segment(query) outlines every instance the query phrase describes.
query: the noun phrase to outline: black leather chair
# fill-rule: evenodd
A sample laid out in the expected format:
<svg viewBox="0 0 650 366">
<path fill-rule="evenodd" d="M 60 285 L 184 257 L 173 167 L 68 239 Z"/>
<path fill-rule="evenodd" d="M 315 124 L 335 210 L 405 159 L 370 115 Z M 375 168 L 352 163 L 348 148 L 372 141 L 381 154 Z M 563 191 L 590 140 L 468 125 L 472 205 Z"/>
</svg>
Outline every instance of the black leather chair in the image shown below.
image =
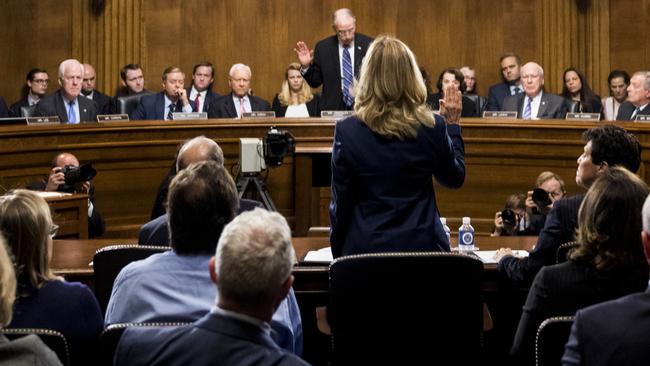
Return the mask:
<svg viewBox="0 0 650 366">
<path fill-rule="evenodd" d="M 571 241 L 571 242 L 564 243 L 558 247 L 558 248 L 556 252 L 556 264 L 562 263 L 567 261 L 569 252 L 578 247 L 579 243 L 575 241 Z"/>
<path fill-rule="evenodd" d="M 185 322 L 152 322 L 150 323 L 119 323 L 108 326 L 102 333 L 100 337 L 100 357 L 101 363 L 99 365 L 112 366 L 113 362 L 120 339 L 125 330 L 131 327 L 173 327 L 186 326 L 193 323 Z"/>
<path fill-rule="evenodd" d="M 23 117 L 32 117 L 34 114 L 36 108 L 36 104 L 29 106 L 24 106 L 20 108 L 22 118 Z"/>
<path fill-rule="evenodd" d="M 30 328 L 4 328 L 0 330 L 0 334 L 2 334 L 11 340 L 21 337 L 33 334 L 37 335 L 50 349 L 56 353 L 62 365 L 66 366 L 70 364 L 70 360 L 68 346 L 66 339 L 61 333 L 50 329 Z"/>
<path fill-rule="evenodd" d="M 474 102 L 476 106 L 476 114 L 478 117 L 482 117 L 482 114 L 485 109 L 486 103 L 486 99 L 483 97 L 476 94 L 466 94 L 462 95 L 468 98 Z"/>
<path fill-rule="evenodd" d="M 569 337 L 571 328 L 575 318 L 574 316 L 560 316 L 549 318 L 543 321 L 540 325 L 537 332 L 535 345 L 536 363 L 537 366 L 550 366 L 561 365 L 561 359 L 564 353 L 565 347 Z"/>
<path fill-rule="evenodd" d="M 347 256 L 336 259 L 329 267 L 330 285 L 330 304 L 328 308 L 328 316 L 333 338 L 333 351 L 335 364 L 353 365 L 366 364 L 422 364 L 446 359 L 453 360 L 453 364 L 472 364 L 481 360 L 482 348 L 483 306 L 481 283 L 483 272 L 483 263 L 473 256 L 455 253 L 425 252 L 419 253 L 382 253 Z"/>
<path fill-rule="evenodd" d="M 114 281 L 122 268 L 134 261 L 144 259 L 153 254 L 162 252 L 172 249 L 166 246 L 121 245 L 115 245 L 102 248 L 96 251 L 93 261 L 94 277 L 94 290 L 103 314 L 105 313 L 112 290 Z"/>
<path fill-rule="evenodd" d="M 141 97 L 152 94 L 154 93 L 144 92 L 143 93 L 131 95 L 123 96 L 117 98 L 117 114 L 125 114 L 130 115 L 136 109 L 139 104 Z"/>
</svg>

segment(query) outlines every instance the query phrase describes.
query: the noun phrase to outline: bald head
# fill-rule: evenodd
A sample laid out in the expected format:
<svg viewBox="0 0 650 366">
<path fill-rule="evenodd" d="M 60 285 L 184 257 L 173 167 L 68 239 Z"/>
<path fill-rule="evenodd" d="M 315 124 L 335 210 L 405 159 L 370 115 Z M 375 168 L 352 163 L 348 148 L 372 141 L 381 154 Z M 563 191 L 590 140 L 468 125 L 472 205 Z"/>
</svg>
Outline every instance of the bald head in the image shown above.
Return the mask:
<svg viewBox="0 0 650 366">
<path fill-rule="evenodd" d="M 222 150 L 216 142 L 204 136 L 198 136 L 184 143 L 178 153 L 176 164 L 177 173 L 192 164 L 203 161 L 211 160 L 216 162 L 220 166 L 224 166 L 224 159 Z"/>
<path fill-rule="evenodd" d="M 91 64 L 84 63 L 83 66 L 84 71 L 82 85 L 82 93 L 85 95 L 89 95 L 95 89 L 96 85 L 96 73 L 94 68 Z"/>
<path fill-rule="evenodd" d="M 56 155 L 53 159 L 51 165 L 52 168 L 57 167 L 61 167 L 61 168 L 67 165 L 70 165 L 78 167 L 79 166 L 79 162 L 77 158 L 72 154 L 68 153 L 63 153 Z"/>
<path fill-rule="evenodd" d="M 528 62 L 521 67 L 521 81 L 526 95 L 532 98 L 538 95 L 542 89 L 544 82 L 544 71 L 542 67 L 538 64 L 534 62 Z"/>
<path fill-rule="evenodd" d="M 351 44 L 355 40 L 356 23 L 356 19 L 354 15 L 350 9 L 346 8 L 342 8 L 335 11 L 332 16 L 332 25 L 335 32 L 339 41 L 342 45 L 347 46 Z"/>
</svg>

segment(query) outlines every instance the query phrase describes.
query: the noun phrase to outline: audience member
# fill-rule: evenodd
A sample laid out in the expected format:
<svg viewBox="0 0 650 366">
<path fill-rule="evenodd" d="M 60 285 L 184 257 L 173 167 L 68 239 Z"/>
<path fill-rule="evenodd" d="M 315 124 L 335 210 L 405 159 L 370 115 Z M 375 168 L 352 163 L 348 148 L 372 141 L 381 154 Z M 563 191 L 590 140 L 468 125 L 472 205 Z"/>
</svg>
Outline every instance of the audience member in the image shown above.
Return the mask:
<svg viewBox="0 0 650 366">
<path fill-rule="evenodd" d="M 557 249 L 561 244 L 574 240 L 578 210 L 585 195 L 581 194 L 569 198 L 565 198 L 555 202 L 546 219 L 545 225 L 540 234 L 536 244 L 527 258 L 514 257 L 510 249 L 499 249 L 496 254 L 499 270 L 511 281 L 517 284 L 525 285 L 529 284 L 542 266 L 555 263 Z M 576 184 L 588 189 L 598 176 L 612 167 L 620 165 L 633 172 L 639 170 L 641 155 L 641 146 L 637 138 L 620 127 L 612 125 L 605 125 L 588 130 L 583 133 L 583 138 L 586 142 L 583 154 L 577 159 Z"/>
<path fill-rule="evenodd" d="M 545 119 L 564 119 L 569 107 L 569 102 L 564 98 L 553 94 L 547 93 L 543 90 L 544 82 L 544 70 L 538 63 L 530 62 L 521 67 L 521 77 L 524 93 L 519 93 L 515 95 L 506 96 L 503 101 L 502 109 L 506 111 L 514 111 L 518 112 L 518 117 L 526 120 Z"/>
<path fill-rule="evenodd" d="M 146 93 L 151 93 L 150 91 L 144 88 L 145 82 L 142 67 L 138 64 L 126 64 L 120 71 L 120 79 L 122 87 L 118 88 L 115 95 L 116 99 L 118 97 Z"/>
<path fill-rule="evenodd" d="M 285 72 L 285 76 L 280 93 L 275 95 L 272 104 L 272 109 L 275 111 L 276 117 L 319 117 L 319 96 L 313 94 L 309 85 L 305 83 L 302 75 L 300 72 L 300 63 L 291 63 L 287 68 Z"/>
<path fill-rule="evenodd" d="M 237 217 L 225 227 L 217 245 L 215 257 L 209 258 L 209 266 L 200 270 L 211 278 L 216 287 L 198 289 L 212 295 L 218 290 L 217 302 L 205 314 L 191 325 L 182 327 L 148 329 L 135 327 L 126 330 L 120 341 L 115 361 L 116 365 L 210 365 L 214 364 L 239 366 L 252 365 L 307 365 L 304 361 L 280 348 L 273 342 L 271 329 L 275 310 L 284 302 L 290 292 L 294 278 L 291 274 L 295 256 L 291 241 L 291 232 L 286 221 L 280 214 L 257 209 Z"/>
<path fill-rule="evenodd" d="M 626 102 L 622 103 L 617 114 L 617 120 L 626 121 L 630 121 L 635 120 L 636 116 L 650 114 L 650 71 L 639 71 L 634 74 L 630 80 L 630 84 L 627 88 L 628 97 Z"/>
<path fill-rule="evenodd" d="M 47 91 L 49 80 L 49 78 L 46 70 L 38 68 L 34 68 L 29 71 L 26 76 L 26 82 L 22 92 L 22 98 L 10 106 L 9 112 L 10 116 L 16 117 L 20 117 L 24 116 L 21 110 L 21 108 L 35 105 L 44 97 Z"/>
<path fill-rule="evenodd" d="M 650 190 L 646 184 L 635 175 L 624 168 L 615 167 L 606 171 L 598 177 L 585 196 L 578 213 L 577 241 L 580 246 L 571 253 L 567 262 L 542 268 L 536 276 L 527 298 L 519 324 L 511 352 L 516 365 L 535 365 L 534 353 L 537 330 L 542 321 L 552 316 L 574 315 L 578 309 L 635 292 L 643 291 L 648 285 L 648 264 L 644 256 L 640 235 L 641 227 L 641 207 Z"/>
<path fill-rule="evenodd" d="M 93 293 L 84 284 L 66 282 L 52 272 L 49 264 L 53 248 L 52 236 L 56 234 L 57 226 L 53 224 L 48 204 L 37 193 L 21 189 L 11 191 L 0 198 L 0 229 L 5 236 L 12 253 L 18 281 L 17 298 L 14 306 L 13 319 L 8 328 L 42 328 L 55 330 L 63 334 L 68 342 L 72 365 L 83 365 L 93 356 L 97 341 L 102 329 L 102 319 L 99 305 Z"/>
<path fill-rule="evenodd" d="M 359 74 L 362 63 L 372 39 L 365 35 L 356 32 L 356 18 L 350 9 L 344 8 L 335 11 L 332 16 L 332 26 L 335 34 L 318 42 L 314 50 L 310 50 L 305 42 L 299 40 L 295 49 L 301 65 L 301 72 L 307 82 L 311 87 L 316 88 L 322 85 L 321 110 L 351 110 L 355 98 L 353 88 L 355 80 Z"/>
<path fill-rule="evenodd" d="M 603 111 L 605 120 L 615 120 L 619 110 L 620 105 L 627 99 L 627 88 L 630 83 L 630 77 L 627 72 L 620 70 L 613 70 L 608 77 L 608 83 L 610 96 L 602 99 Z"/>
<path fill-rule="evenodd" d="M 229 72 L 229 85 L 231 89 L 231 93 L 221 97 L 209 108 L 208 115 L 209 118 L 241 118 L 243 114 L 255 111 L 270 111 L 271 107 L 267 101 L 261 98 L 252 95 L 251 90 L 251 83 L 252 73 L 250 67 L 241 63 L 237 63 L 232 66 Z"/>
<path fill-rule="evenodd" d="M 646 365 L 650 359 L 650 349 L 648 342 L 650 338 L 650 287 L 645 292 L 633 294 L 586 308 L 578 311 L 575 315 L 575 319 L 562 361 L 564 366 L 592 365 L 605 366 L 621 366 Z M 647 261 L 650 262 L 650 196 L 643 205 L 642 216 L 643 229 L 641 233 L 641 240 Z"/>
<path fill-rule="evenodd" d="M 445 98 L 441 103 L 441 113 L 445 118 L 432 114 L 426 102 L 427 92 L 413 54 L 404 43 L 394 37 L 381 35 L 372 43 L 364 60 L 355 98 L 354 115 L 336 123 L 332 157 L 332 201 L 329 208 L 331 227 L 330 238 L 333 257 L 358 253 L 397 251 L 449 251 L 450 247 L 440 221 L 432 183 L 432 175 L 446 187 L 457 188 L 463 184 L 465 177 L 464 148 L 459 124 L 461 93 L 453 83 L 445 89 Z"/>
<path fill-rule="evenodd" d="M 490 87 L 488 94 L 487 111 L 499 111 L 504 110 L 503 105 L 503 100 L 508 96 L 515 95 L 519 93 L 523 93 L 523 86 L 521 85 L 520 70 L 522 63 L 521 59 L 516 53 L 506 53 L 500 57 L 500 64 L 503 81 Z"/>
<path fill-rule="evenodd" d="M 478 95 L 478 88 L 475 70 L 469 66 L 464 66 L 460 68 L 460 70 L 464 77 L 466 88 L 464 95 L 469 98 L 473 101 L 477 108 L 476 114 L 480 117 L 485 109 L 487 104 L 487 99 L 482 96 Z"/>
<path fill-rule="evenodd" d="M 442 71 L 439 76 L 436 85 L 438 92 L 434 94 L 429 94 L 427 97 L 427 103 L 432 109 L 436 111 L 440 109 L 439 101 L 444 98 L 444 90 L 447 86 L 452 84 L 464 94 L 466 87 L 463 74 L 458 70 L 453 68 L 449 68 Z M 462 97 L 462 108 L 461 117 L 477 117 L 477 111 L 476 104 L 469 98 L 464 95 Z"/>
<path fill-rule="evenodd" d="M 94 68 L 91 64 L 84 63 L 84 74 L 82 84 L 81 94 L 87 98 L 95 102 L 96 108 L 98 114 L 105 114 L 110 113 L 110 97 L 96 90 L 96 73 Z"/>
<path fill-rule="evenodd" d="M 574 67 L 570 67 L 564 71 L 563 77 L 564 83 L 561 96 L 572 102 L 570 109 L 572 112 L 581 113 L 602 113 L 602 105 L 599 96 L 594 93 L 589 86 L 586 77 Z"/>
<path fill-rule="evenodd" d="M 0 333 L 0 364 L 6 365 L 23 366 L 31 366 L 35 365 L 44 366 L 60 366 L 61 364 L 56 354 L 43 343 L 37 335 L 30 335 L 21 337 L 11 341 L 4 335 Z M 13 266 L 11 262 L 10 256 L 7 252 L 5 241 L 0 233 L 0 328 L 6 327 L 11 321 L 13 314 L 13 306 L 16 295 L 16 279 Z"/>
<path fill-rule="evenodd" d="M 28 184 L 26 188 L 32 190 L 53 192 L 78 193 L 88 194 L 89 198 L 88 203 L 88 237 L 93 238 L 103 235 L 105 229 L 105 223 L 95 204 L 95 188 L 92 180 L 85 181 L 78 184 L 66 184 L 64 169 L 67 167 L 79 168 L 80 164 L 77 158 L 73 155 L 69 153 L 61 153 L 52 158 L 51 168 L 50 172 L 46 179 Z"/>
<path fill-rule="evenodd" d="M 191 86 L 187 88 L 187 94 L 190 100 L 194 101 L 195 112 L 208 112 L 210 105 L 214 103 L 221 96 L 212 90 L 214 79 L 214 66 L 209 61 L 204 61 L 194 66 L 192 78 L 193 82 Z"/>
<path fill-rule="evenodd" d="M 153 255 L 144 260 L 129 263 L 117 276 L 106 312 L 105 325 L 123 322 L 179 321 L 195 321 L 210 311 L 218 294 L 205 270 L 216 247 L 223 228 L 235 215 L 238 203 L 237 191 L 233 180 L 223 166 L 214 161 L 201 161 L 181 170 L 171 182 L 168 199 L 169 223 L 172 251 Z M 300 316 L 295 296 L 292 289 L 274 313 L 271 323 L 272 336 L 279 346 L 299 355 L 302 351 L 302 332 Z"/>
<path fill-rule="evenodd" d="M 33 116 L 58 116 L 62 123 L 73 124 L 77 124 L 81 122 L 95 122 L 96 118 L 97 110 L 94 103 L 86 98 L 79 98 L 82 86 L 84 71 L 83 65 L 78 61 L 74 59 L 68 59 L 61 63 L 58 70 L 59 84 L 62 87 L 52 95 L 44 97 L 37 105 Z"/>
<path fill-rule="evenodd" d="M 141 98 L 138 106 L 135 111 L 131 114 L 130 119 L 135 120 L 173 120 L 173 113 L 178 112 L 191 113 L 194 109 L 194 105 L 188 98 L 187 92 L 184 88 L 185 75 L 179 67 L 169 66 L 163 71 L 162 78 L 162 83 L 163 91 L 152 95 L 146 95 Z"/>
</svg>

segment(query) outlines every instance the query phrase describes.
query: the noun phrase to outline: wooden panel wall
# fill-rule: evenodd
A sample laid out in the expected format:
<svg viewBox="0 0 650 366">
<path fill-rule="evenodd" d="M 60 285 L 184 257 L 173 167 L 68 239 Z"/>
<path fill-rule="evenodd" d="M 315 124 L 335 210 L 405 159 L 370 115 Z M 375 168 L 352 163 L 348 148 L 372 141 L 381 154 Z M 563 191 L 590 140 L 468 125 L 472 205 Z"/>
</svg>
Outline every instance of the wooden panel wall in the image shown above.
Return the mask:
<svg viewBox="0 0 650 366">
<path fill-rule="evenodd" d="M 66 58 L 75 57 L 94 64 L 99 73 L 98 88 L 111 95 L 119 82 L 118 69 L 129 61 L 144 65 L 147 89 L 160 90 L 160 74 L 167 65 L 176 64 L 188 72 L 195 63 L 207 59 L 216 64 L 215 91 L 227 93 L 227 71 L 234 62 L 248 63 L 253 68 L 253 88 L 258 95 L 270 100 L 279 89 L 285 65 L 296 60 L 293 48 L 297 40 L 305 40 L 312 48 L 317 41 L 332 34 L 330 14 L 334 9 L 345 6 L 352 8 L 357 16 L 357 31 L 373 36 L 382 33 L 392 33 L 406 41 L 418 56 L 418 62 L 436 76 L 441 69 L 450 66 L 472 65 L 477 69 L 480 92 L 486 93 L 489 85 L 499 81 L 498 58 L 505 50 L 517 52 L 526 60 L 536 60 L 545 67 L 547 90 L 559 93 L 563 69 L 572 65 L 584 70 L 596 92 L 607 94 L 606 77 L 611 67 L 633 71 L 650 67 L 650 26 L 647 20 L 650 12 L 650 0 L 374 0 L 305 0 L 301 1 L 227 0 L 218 1 L 204 0 L 105 0 L 103 9 L 95 14 L 92 0 L 5 0 L 0 3 L 0 67 L 8 73 L 0 87 L 0 94 L 10 102 L 17 99 L 27 69 L 36 66 L 45 66 L 55 82 L 57 63 Z M 49 90 L 55 90 L 57 85 L 54 81 Z"/>
</svg>

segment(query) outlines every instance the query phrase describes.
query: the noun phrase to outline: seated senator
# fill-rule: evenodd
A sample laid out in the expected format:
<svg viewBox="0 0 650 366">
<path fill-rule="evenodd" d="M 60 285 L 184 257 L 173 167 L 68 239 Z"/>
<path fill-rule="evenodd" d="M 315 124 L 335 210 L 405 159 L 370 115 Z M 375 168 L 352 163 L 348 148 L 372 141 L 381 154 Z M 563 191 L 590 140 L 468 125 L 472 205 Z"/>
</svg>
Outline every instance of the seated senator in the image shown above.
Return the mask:
<svg viewBox="0 0 650 366">
<path fill-rule="evenodd" d="M 248 113 L 256 111 L 270 111 L 271 107 L 267 101 L 259 97 L 252 95 L 251 87 L 252 71 L 248 65 L 238 63 L 231 66 L 229 73 L 229 86 L 231 89 L 231 93 L 224 95 L 209 107 L 208 112 L 208 118 L 241 118 L 244 113 Z"/>
<path fill-rule="evenodd" d="M 130 115 L 130 120 L 173 120 L 173 113 L 178 112 L 182 112 L 189 113 L 194 111 L 194 103 L 188 99 L 187 91 L 184 86 L 185 75 L 180 68 L 173 66 L 169 66 L 163 71 L 162 80 L 163 91 L 152 95 L 146 95 L 141 98 L 138 106 L 134 112 Z"/>
<path fill-rule="evenodd" d="M 465 78 L 463 74 L 458 69 L 452 68 L 448 68 L 441 72 L 437 81 L 436 86 L 439 92 L 427 95 L 427 103 L 432 109 L 438 111 L 440 108 L 439 100 L 444 98 L 444 91 L 445 87 L 451 84 L 455 85 L 457 89 L 464 93 L 466 89 Z M 461 117 L 478 117 L 476 104 L 468 96 L 462 95 L 462 106 Z"/>
<path fill-rule="evenodd" d="M 299 63 L 291 63 L 287 68 L 285 72 L 285 79 L 282 84 L 281 92 L 274 97 L 272 104 L 272 108 L 277 117 L 319 117 L 319 96 L 312 94 L 311 88 L 304 80 L 300 70 L 301 67 Z"/>
</svg>

